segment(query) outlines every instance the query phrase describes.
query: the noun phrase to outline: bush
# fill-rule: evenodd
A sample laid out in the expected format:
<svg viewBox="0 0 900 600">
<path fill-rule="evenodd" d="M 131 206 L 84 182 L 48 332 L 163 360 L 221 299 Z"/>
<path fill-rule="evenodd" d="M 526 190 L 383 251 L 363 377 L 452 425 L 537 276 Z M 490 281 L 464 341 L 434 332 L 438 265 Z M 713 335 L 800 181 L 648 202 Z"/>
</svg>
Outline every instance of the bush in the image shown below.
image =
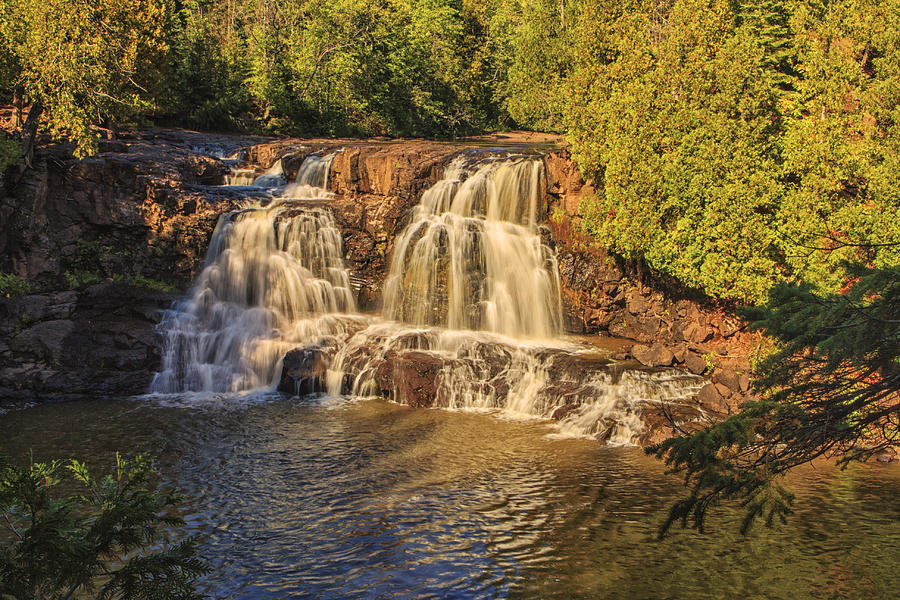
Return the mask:
<svg viewBox="0 0 900 600">
<path fill-rule="evenodd" d="M 25 280 L 19 277 L 14 274 L 0 273 L 0 296 L 8 299 L 17 297 L 26 294 L 30 289 L 30 284 Z"/>
</svg>

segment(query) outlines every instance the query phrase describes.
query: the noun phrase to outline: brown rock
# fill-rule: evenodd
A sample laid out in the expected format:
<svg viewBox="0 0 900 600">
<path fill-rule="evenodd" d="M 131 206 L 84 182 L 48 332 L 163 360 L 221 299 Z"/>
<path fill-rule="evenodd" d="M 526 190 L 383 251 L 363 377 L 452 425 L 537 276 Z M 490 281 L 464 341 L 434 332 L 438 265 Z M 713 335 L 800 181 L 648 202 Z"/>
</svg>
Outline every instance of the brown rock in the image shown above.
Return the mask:
<svg viewBox="0 0 900 600">
<path fill-rule="evenodd" d="M 701 407 L 705 410 L 724 415 L 729 413 L 729 406 L 722 394 L 720 389 L 716 384 L 710 383 L 704 386 L 697 395 L 697 400 Z"/>
<path fill-rule="evenodd" d="M 277 390 L 297 395 L 301 395 L 324 391 L 326 390 L 325 375 L 327 371 L 329 360 L 319 348 L 300 348 L 289 351 L 284 357 L 282 375 Z"/>
<path fill-rule="evenodd" d="M 658 366 L 670 366 L 674 359 L 673 353 L 667 348 L 660 344 L 656 344 L 651 347 L 643 345 L 637 345 L 632 348 L 632 353 L 635 358 L 644 365 L 653 367 Z"/>
<path fill-rule="evenodd" d="M 684 359 L 684 366 L 691 372 L 698 375 L 703 374 L 707 368 L 707 363 L 703 358 L 694 352 L 690 351 L 687 351 Z"/>
<path fill-rule="evenodd" d="M 741 392 L 747 392 L 750 387 L 750 378 L 748 373 L 745 372 L 740 375 L 739 380 L 739 386 Z"/>
<path fill-rule="evenodd" d="M 559 421 L 562 420 L 578 407 L 574 404 L 566 404 L 558 407 L 553 410 L 550 416 L 551 419 Z"/>
<path fill-rule="evenodd" d="M 635 290 L 630 290 L 626 295 L 626 307 L 629 312 L 636 315 L 645 313 L 649 309 L 649 305 L 646 299 Z"/>
<path fill-rule="evenodd" d="M 395 356 L 392 362 L 395 400 L 413 407 L 431 407 L 437 405 L 438 385 L 438 377 L 441 371 L 448 363 L 447 359 L 428 352 L 418 351 L 407 351 Z"/>
<path fill-rule="evenodd" d="M 711 339 L 714 335 L 711 328 L 703 326 L 696 322 L 690 322 L 683 328 L 683 335 L 685 340 L 696 344 L 703 343 Z"/>
<path fill-rule="evenodd" d="M 719 369 L 713 374 L 713 380 L 718 383 L 724 384 L 732 393 L 741 391 L 740 380 L 738 375 L 734 371 Z"/>
</svg>

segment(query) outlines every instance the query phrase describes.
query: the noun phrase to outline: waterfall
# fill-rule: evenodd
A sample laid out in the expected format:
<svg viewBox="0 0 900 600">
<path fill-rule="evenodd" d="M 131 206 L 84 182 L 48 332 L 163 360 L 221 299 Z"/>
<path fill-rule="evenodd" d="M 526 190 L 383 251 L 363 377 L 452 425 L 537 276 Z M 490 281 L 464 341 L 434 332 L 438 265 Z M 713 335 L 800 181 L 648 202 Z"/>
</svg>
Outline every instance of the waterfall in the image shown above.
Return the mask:
<svg viewBox="0 0 900 600">
<path fill-rule="evenodd" d="M 332 359 L 326 378 L 327 390 L 333 395 L 372 396 L 387 392 L 396 402 L 418 406 L 434 406 L 457 410 L 492 411 L 509 417 L 555 419 L 563 435 L 594 437 L 610 443 L 631 443 L 642 431 L 641 408 L 649 403 L 676 404 L 688 401 L 705 382 L 702 378 L 674 370 L 644 369 L 613 363 L 600 355 L 561 340 L 551 343 L 522 341 L 489 333 L 403 326 L 392 322 L 377 322 L 346 340 Z"/>
<path fill-rule="evenodd" d="M 355 303 L 343 257 L 341 233 L 328 209 L 283 198 L 266 206 L 256 206 L 222 215 L 213 234 L 204 267 L 194 284 L 188 299 L 178 303 L 164 317 L 159 328 L 164 338 L 162 370 L 155 377 L 151 387 L 152 392 L 203 391 L 237 391 L 272 386 L 280 374 L 279 362 L 286 350 L 329 334 L 336 323 L 326 316 L 355 311 Z M 327 165 L 321 157 L 309 157 L 314 166 L 304 170 L 302 184 L 311 197 L 323 196 Z"/>
<path fill-rule="evenodd" d="M 283 197 L 290 198 L 330 198 L 331 194 L 327 192 L 328 176 L 331 164 L 335 154 L 333 153 L 322 157 L 315 155 L 311 155 L 304 160 L 293 183 L 288 185 L 283 192 Z"/>
<path fill-rule="evenodd" d="M 555 251 L 543 240 L 540 222 L 545 176 L 541 158 L 507 154 L 458 155 L 447 167 L 441 179 L 424 192 L 405 229 L 395 238 L 389 273 L 385 281 L 383 318 L 357 315 L 348 272 L 343 259 L 341 234 L 329 209 L 328 175 L 334 155 L 307 156 L 292 183 L 286 184 L 281 159 L 252 183 L 273 188 L 274 201 L 222 215 L 212 237 L 206 262 L 187 299 L 172 306 L 159 327 L 165 341 L 162 368 L 154 380 L 151 391 L 238 391 L 274 387 L 291 391 L 327 389 L 331 395 L 388 396 L 401 403 L 461 410 L 490 411 L 513 417 L 554 419 L 562 434 L 588 436 L 612 443 L 630 443 L 642 432 L 641 409 L 651 403 L 685 403 L 706 381 L 681 371 L 652 369 L 612 362 L 596 351 L 563 338 L 561 295 Z"/>
<path fill-rule="evenodd" d="M 631 443 L 641 431 L 640 407 L 649 403 L 682 403 L 698 391 L 703 379 L 684 373 L 623 368 L 559 338 L 562 328 L 560 289 L 555 252 L 542 241 L 537 225 L 544 181 L 542 160 L 519 156 L 494 156 L 474 163 L 465 154 L 450 162 L 441 180 L 425 191 L 407 226 L 397 237 L 384 296 L 384 321 L 378 321 L 348 338 L 332 356 L 325 376 L 328 393 L 361 396 L 388 394 L 399 403 L 462 410 L 497 411 L 508 416 L 555 419 L 562 434 L 594 437 L 612 443 Z"/>
<path fill-rule="evenodd" d="M 257 187 L 276 187 L 284 185 L 286 182 L 284 175 L 282 160 L 279 159 L 264 173 L 255 178 L 253 185 Z"/>
<path fill-rule="evenodd" d="M 253 186 L 256 178 L 255 169 L 243 168 L 232 168 L 229 173 L 225 175 L 225 185 L 232 186 Z"/>
<path fill-rule="evenodd" d="M 555 253 L 543 243 L 537 229 L 538 206 L 544 181 L 542 160 L 533 158 L 488 160 L 469 170 L 464 156 L 456 159 L 447 168 L 443 178 L 423 194 L 407 228 L 398 236 L 385 289 L 385 316 L 414 325 L 490 331 L 521 338 L 549 338 L 560 333 L 562 328 L 560 289 Z"/>
</svg>

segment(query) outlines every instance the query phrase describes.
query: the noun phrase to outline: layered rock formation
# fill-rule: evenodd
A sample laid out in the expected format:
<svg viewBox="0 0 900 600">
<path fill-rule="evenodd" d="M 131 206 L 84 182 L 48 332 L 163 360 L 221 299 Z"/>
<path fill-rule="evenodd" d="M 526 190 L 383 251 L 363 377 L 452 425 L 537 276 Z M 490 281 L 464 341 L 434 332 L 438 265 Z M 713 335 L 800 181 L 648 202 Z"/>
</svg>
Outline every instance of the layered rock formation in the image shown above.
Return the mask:
<svg viewBox="0 0 900 600">
<path fill-rule="evenodd" d="M 7 176 L 0 212 L 0 270 L 29 278 L 38 294 L 2 303 L 0 310 L 0 397 L 22 399 L 94 394 L 129 394 L 143 392 L 159 362 L 152 328 L 173 295 L 147 291 L 147 283 L 164 283 L 183 291 L 200 266 L 218 215 L 242 206 L 249 195 L 265 194 L 259 189 L 222 187 L 228 168 L 218 156 L 234 155 L 240 166 L 259 174 L 280 160 L 285 177 L 292 180 L 306 155 L 335 152 L 327 188 L 335 195 L 329 204 L 343 235 L 347 264 L 363 310 L 376 307 L 394 242 L 423 191 L 439 179 L 446 164 L 460 152 L 479 152 L 479 146 L 415 141 L 361 142 L 357 140 L 269 140 L 152 130 L 121 141 L 103 142 L 99 156 L 76 162 L 65 145 L 47 146 L 38 152 L 35 169 L 23 177 Z M 700 413 L 718 417 L 733 412 L 749 391 L 749 355 L 757 340 L 730 309 L 596 247 L 590 238 L 579 234 L 579 198 L 590 189 L 564 150 L 545 151 L 547 191 L 543 207 L 558 254 L 567 329 L 575 335 L 623 337 L 612 356 L 636 360 L 647 368 L 674 367 L 709 378 L 692 407 L 684 405 L 675 421 L 694 421 Z M 433 356 L 405 353 L 391 358 L 378 380 L 412 404 L 432 404 L 437 400 L 436 375 L 443 367 Z M 323 366 L 308 349 L 303 361 L 287 359 L 285 386 L 297 392 L 319 389 Z M 643 439 L 650 442 L 665 436 L 672 415 L 661 412 Z M 561 420 L 572 407 L 559 406 L 553 417 Z M 84 287 L 89 281 L 108 283 Z"/>
</svg>

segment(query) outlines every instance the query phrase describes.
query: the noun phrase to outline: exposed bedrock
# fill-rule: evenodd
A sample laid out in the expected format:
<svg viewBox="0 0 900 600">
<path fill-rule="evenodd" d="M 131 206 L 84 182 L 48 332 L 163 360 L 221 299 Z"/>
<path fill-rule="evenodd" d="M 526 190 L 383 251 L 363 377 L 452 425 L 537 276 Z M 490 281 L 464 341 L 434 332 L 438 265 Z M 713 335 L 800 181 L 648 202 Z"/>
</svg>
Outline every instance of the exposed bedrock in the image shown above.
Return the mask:
<svg viewBox="0 0 900 600">
<path fill-rule="evenodd" d="M 367 329 L 356 333 L 348 340 L 333 340 L 290 351 L 286 356 L 279 389 L 292 394 L 316 391 L 385 397 L 412 407 L 487 410 L 518 417 L 537 417 L 555 421 L 563 433 L 622 443 L 654 443 L 672 435 L 674 425 L 691 430 L 717 417 L 719 407 L 700 404 L 695 396 L 707 380 L 682 370 L 646 367 L 635 361 L 614 361 L 605 353 L 572 343 L 519 345 L 512 340 L 487 334 L 401 328 L 377 321 Z"/>
<path fill-rule="evenodd" d="M 280 161 L 285 178 L 292 181 L 306 156 L 336 152 L 328 176 L 329 205 L 343 236 L 344 253 L 361 309 L 376 309 L 396 236 L 404 228 L 423 191 L 437 181 L 452 158 L 462 152 L 481 153 L 480 146 L 412 140 L 389 141 L 264 139 L 154 129 L 120 140 L 102 142 L 99 156 L 75 161 L 67 145 L 51 145 L 38 150 L 34 168 L 20 178 L 7 174 L 0 202 L 0 271 L 16 273 L 32 282 L 32 295 L 13 301 L 0 299 L 0 396 L 7 398 L 90 393 L 127 394 L 144 391 L 158 364 L 153 327 L 173 296 L 147 290 L 166 286 L 182 293 L 201 267 L 218 215 L 245 206 L 249 197 L 266 196 L 265 190 L 222 186 L 232 166 L 258 175 Z M 692 408 L 685 408 L 683 417 L 695 410 L 719 416 L 734 412 L 749 392 L 750 355 L 757 339 L 726 305 L 718 304 L 646 269 L 603 251 L 579 232 L 579 199 L 590 189 L 564 149 L 543 149 L 547 191 L 541 206 L 558 259 L 567 330 L 574 335 L 618 337 L 612 357 L 637 360 L 645 368 L 672 367 L 707 378 Z M 434 384 L 451 359 L 413 346 L 387 357 L 374 383 L 413 404 L 441 405 L 440 391 Z M 326 363 L 303 360 L 305 374 L 285 368 L 292 385 L 315 386 Z M 569 409 L 564 402 L 547 415 L 559 419 Z"/>
</svg>

